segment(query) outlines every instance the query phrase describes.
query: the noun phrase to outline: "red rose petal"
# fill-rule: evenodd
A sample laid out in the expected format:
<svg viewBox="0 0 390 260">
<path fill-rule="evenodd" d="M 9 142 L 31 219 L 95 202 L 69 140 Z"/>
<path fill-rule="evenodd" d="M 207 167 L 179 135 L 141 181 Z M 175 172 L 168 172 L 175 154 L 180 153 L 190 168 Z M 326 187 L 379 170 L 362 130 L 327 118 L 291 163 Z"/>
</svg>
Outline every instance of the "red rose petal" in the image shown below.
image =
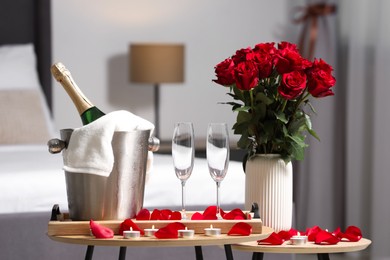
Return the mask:
<svg viewBox="0 0 390 260">
<path fill-rule="evenodd" d="M 340 240 L 335 236 L 331 233 L 324 230 L 322 230 L 318 232 L 315 239 L 315 243 L 318 244 L 331 244 L 329 245 L 337 244 Z"/>
<path fill-rule="evenodd" d="M 216 220 L 217 218 L 217 207 L 215 206 L 210 206 L 206 208 L 203 214 L 203 219 L 206 220 Z"/>
<path fill-rule="evenodd" d="M 169 220 L 172 214 L 172 211 L 168 209 L 164 209 L 160 211 L 161 213 L 161 220 Z"/>
<path fill-rule="evenodd" d="M 313 226 L 312 228 L 308 228 L 306 232 L 306 234 L 308 237 L 308 241 L 314 242 L 316 239 L 317 234 L 322 230 L 319 226 Z"/>
<path fill-rule="evenodd" d="M 225 215 L 226 213 L 222 210 L 224 209 L 220 208 L 220 214 L 223 219 Z"/>
<path fill-rule="evenodd" d="M 337 237 L 341 238 L 343 236 L 343 232 L 342 234 L 341 230 L 339 226 L 338 228 L 335 228 L 337 229 L 333 231 L 332 234 Z"/>
<path fill-rule="evenodd" d="M 181 220 L 182 218 L 181 212 L 177 211 L 173 211 L 175 212 L 172 212 L 172 214 L 170 218 L 170 220 Z"/>
<path fill-rule="evenodd" d="M 362 237 L 362 233 L 360 229 L 358 227 L 354 226 L 350 226 L 346 229 L 345 233 L 341 233 L 339 237 L 340 239 L 344 241 L 355 242 L 359 241 Z"/>
<path fill-rule="evenodd" d="M 103 226 L 92 220 L 90 220 L 90 228 L 92 233 L 96 238 L 101 239 L 113 238 L 114 236 L 114 232 L 110 228 Z"/>
<path fill-rule="evenodd" d="M 284 241 L 277 233 L 273 232 L 268 238 L 260 240 L 257 241 L 259 245 L 282 245 Z"/>
<path fill-rule="evenodd" d="M 203 214 L 199 213 L 200 212 L 196 212 L 191 216 L 191 220 L 203 220 Z"/>
<path fill-rule="evenodd" d="M 132 230 L 136 231 L 140 231 L 141 235 L 144 235 L 144 231 L 139 228 L 131 219 L 126 219 L 120 224 L 119 233 L 121 235 L 123 235 L 123 231 L 132 229 Z"/>
<path fill-rule="evenodd" d="M 285 240 L 290 240 L 290 238 L 298 233 L 297 230 L 293 229 L 288 230 L 290 231 L 285 231 L 283 230 L 278 232 L 277 234 L 282 240 L 287 241 Z"/>
<path fill-rule="evenodd" d="M 173 222 L 175 223 L 171 223 L 164 227 L 159 229 L 155 234 L 156 237 L 160 239 L 178 238 L 178 230 L 183 229 L 185 229 L 185 225 L 181 223 L 177 222 Z"/>
<path fill-rule="evenodd" d="M 238 222 L 229 230 L 228 235 L 236 235 L 249 236 L 252 232 L 252 226 L 247 223 L 243 222 Z"/>
<path fill-rule="evenodd" d="M 161 220 L 161 211 L 157 209 L 154 209 L 151 215 L 150 220 Z"/>
<path fill-rule="evenodd" d="M 223 215 L 223 219 L 230 220 L 234 220 L 234 219 L 238 220 L 241 219 L 245 219 L 246 217 L 244 213 L 241 209 L 237 208 L 230 211 L 231 212 L 226 213 Z"/>
<path fill-rule="evenodd" d="M 147 209 L 141 209 L 136 216 L 136 220 L 149 220 L 150 218 L 150 211 Z"/>
</svg>

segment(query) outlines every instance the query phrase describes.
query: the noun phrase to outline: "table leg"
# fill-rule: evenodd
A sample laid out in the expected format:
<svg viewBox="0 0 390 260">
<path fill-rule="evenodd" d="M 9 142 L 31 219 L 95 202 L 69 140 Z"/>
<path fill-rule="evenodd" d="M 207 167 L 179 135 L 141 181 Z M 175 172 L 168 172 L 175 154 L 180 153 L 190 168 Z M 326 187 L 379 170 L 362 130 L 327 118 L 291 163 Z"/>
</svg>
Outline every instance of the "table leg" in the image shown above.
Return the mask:
<svg viewBox="0 0 390 260">
<path fill-rule="evenodd" d="M 233 260 L 233 255 L 231 246 L 230 244 L 228 245 L 224 245 L 226 258 L 228 260 Z"/>
<path fill-rule="evenodd" d="M 264 254 L 263 252 L 254 252 L 252 256 L 252 260 L 263 260 Z"/>
<path fill-rule="evenodd" d="M 318 260 L 329 260 L 330 258 L 329 259 L 329 254 L 327 253 L 319 253 L 317 254 Z"/>
<path fill-rule="evenodd" d="M 124 247 L 120 247 L 119 257 L 118 260 L 125 260 L 126 256 L 126 249 L 128 248 Z"/>
<path fill-rule="evenodd" d="M 203 260 L 202 247 L 200 246 L 195 246 L 196 260 Z"/>
<path fill-rule="evenodd" d="M 94 246 L 90 245 L 88 245 L 85 257 L 85 260 L 91 260 L 93 256 Z"/>
</svg>

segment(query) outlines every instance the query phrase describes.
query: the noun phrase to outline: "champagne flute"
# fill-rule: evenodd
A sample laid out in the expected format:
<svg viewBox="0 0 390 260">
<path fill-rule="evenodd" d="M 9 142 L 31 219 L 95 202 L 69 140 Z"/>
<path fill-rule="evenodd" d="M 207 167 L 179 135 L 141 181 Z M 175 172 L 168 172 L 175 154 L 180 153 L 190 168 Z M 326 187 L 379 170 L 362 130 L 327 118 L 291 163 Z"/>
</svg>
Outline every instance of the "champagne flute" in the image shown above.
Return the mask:
<svg viewBox="0 0 390 260">
<path fill-rule="evenodd" d="M 177 178 L 181 181 L 182 191 L 182 219 L 186 219 L 185 202 L 185 186 L 186 182 L 191 175 L 194 164 L 194 156 L 195 152 L 194 143 L 194 133 L 193 124 L 189 122 L 180 122 L 175 124 L 173 136 L 172 141 L 172 154 L 174 167 Z"/>
<path fill-rule="evenodd" d="M 228 169 L 230 149 L 229 146 L 229 139 L 227 125 L 226 123 L 212 123 L 208 125 L 207 136 L 207 141 L 206 154 L 208 165 L 209 171 L 212 178 L 216 183 L 217 189 L 217 215 L 218 219 L 222 219 L 220 212 L 220 185 L 226 175 Z"/>
</svg>

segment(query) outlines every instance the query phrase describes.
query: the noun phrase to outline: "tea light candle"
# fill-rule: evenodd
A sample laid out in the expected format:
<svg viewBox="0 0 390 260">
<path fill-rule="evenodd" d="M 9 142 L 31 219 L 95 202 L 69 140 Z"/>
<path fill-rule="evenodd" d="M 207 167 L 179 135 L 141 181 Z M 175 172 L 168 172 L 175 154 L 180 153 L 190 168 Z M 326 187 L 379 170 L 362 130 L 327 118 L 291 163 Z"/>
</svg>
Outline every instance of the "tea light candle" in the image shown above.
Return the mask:
<svg viewBox="0 0 390 260">
<path fill-rule="evenodd" d="M 179 230 L 178 229 L 179 237 L 184 238 L 193 238 L 194 236 L 194 230 L 188 230 L 187 227 L 183 230 Z"/>
<path fill-rule="evenodd" d="M 292 236 L 290 240 L 291 240 L 291 244 L 294 245 L 302 245 L 306 244 L 308 237 L 303 235 L 300 235 L 299 231 L 298 234 L 294 236 Z"/>
<path fill-rule="evenodd" d="M 211 226 L 210 224 L 210 228 L 206 228 L 204 229 L 206 237 L 207 236 L 217 236 L 221 235 L 221 229 L 219 228 L 213 228 L 212 224 Z"/>
<path fill-rule="evenodd" d="M 150 237 L 154 236 L 154 234 L 159 230 L 155 228 L 153 224 L 152 227 L 153 228 L 150 228 L 144 229 L 144 232 L 146 237 Z"/>
<path fill-rule="evenodd" d="M 140 231 L 133 230 L 131 226 L 130 229 L 131 230 L 127 230 L 123 231 L 123 237 L 127 239 L 136 239 L 140 238 Z"/>
</svg>

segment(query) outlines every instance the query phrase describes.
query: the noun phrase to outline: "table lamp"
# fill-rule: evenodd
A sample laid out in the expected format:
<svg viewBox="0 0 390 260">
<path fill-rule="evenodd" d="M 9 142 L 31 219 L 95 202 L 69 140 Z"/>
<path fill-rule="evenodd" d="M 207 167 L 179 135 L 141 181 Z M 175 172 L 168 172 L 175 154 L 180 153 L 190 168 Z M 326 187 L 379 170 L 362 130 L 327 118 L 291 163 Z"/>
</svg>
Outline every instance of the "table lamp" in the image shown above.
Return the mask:
<svg viewBox="0 0 390 260">
<path fill-rule="evenodd" d="M 184 45 L 180 44 L 165 44 L 143 43 L 141 44 L 130 44 L 129 51 L 129 71 L 130 81 L 136 83 L 146 83 L 153 84 L 154 88 L 155 116 L 155 136 L 159 137 L 160 126 L 159 111 L 159 85 L 162 83 L 180 83 L 184 81 Z"/>
</svg>

